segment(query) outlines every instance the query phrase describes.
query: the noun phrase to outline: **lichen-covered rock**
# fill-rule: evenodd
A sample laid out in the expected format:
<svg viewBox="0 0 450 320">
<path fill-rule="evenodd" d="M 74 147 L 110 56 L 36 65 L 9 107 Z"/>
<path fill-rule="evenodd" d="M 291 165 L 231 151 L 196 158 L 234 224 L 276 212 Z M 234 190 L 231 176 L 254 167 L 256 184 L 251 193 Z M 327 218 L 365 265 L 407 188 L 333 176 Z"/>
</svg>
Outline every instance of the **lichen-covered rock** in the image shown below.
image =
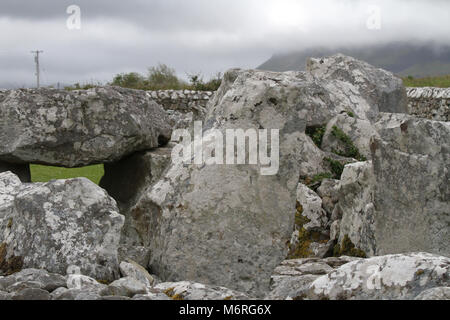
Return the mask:
<svg viewBox="0 0 450 320">
<path fill-rule="evenodd" d="M 323 209 L 327 212 L 327 215 L 331 218 L 335 207 L 339 199 L 339 191 L 340 187 L 339 180 L 331 179 L 323 179 L 319 187 L 316 192 L 322 200 L 322 205 Z M 331 223 L 335 220 L 330 220 Z"/>
<path fill-rule="evenodd" d="M 358 300 L 376 300 L 381 299 L 408 300 L 413 299 L 425 290 L 442 286 L 449 286 L 450 278 L 450 258 L 424 253 L 411 253 L 407 254 L 390 255 L 358 260 L 346 264 L 319 278 L 312 283 L 307 296 L 311 299 L 347 300 L 353 299 Z"/>
<path fill-rule="evenodd" d="M 115 301 L 124 301 L 131 300 L 131 298 L 130 297 L 122 296 L 102 296 L 98 299 L 100 300 Z"/>
<path fill-rule="evenodd" d="M 80 274 L 69 274 L 67 277 L 66 285 L 69 290 L 73 289 L 76 290 L 93 292 L 98 293 L 107 287 L 106 285 L 99 282 L 91 277 Z"/>
<path fill-rule="evenodd" d="M 322 200 L 315 192 L 305 185 L 299 183 L 297 190 L 297 211 L 295 217 L 295 229 L 291 237 L 288 256 L 289 259 L 306 258 L 310 257 L 323 258 L 327 256 L 332 250 L 334 243 L 329 241 L 329 234 L 328 227 L 329 221 L 327 213 L 322 207 Z"/>
<path fill-rule="evenodd" d="M 50 272 L 65 274 L 68 265 L 77 265 L 81 270 L 83 274 L 89 275 L 101 280 L 115 280 L 118 275 L 118 267 L 117 250 L 120 238 L 120 231 L 123 225 L 124 217 L 118 213 L 116 202 L 102 189 L 87 179 L 83 178 L 64 180 L 54 180 L 47 183 L 21 184 L 19 179 L 9 173 L 0 173 L 0 266 L 3 272 L 10 273 L 25 268 L 33 268 L 44 269 Z"/>
<path fill-rule="evenodd" d="M 366 162 L 358 162 L 345 166 L 340 182 L 339 201 L 339 207 L 342 213 L 342 219 L 339 228 L 339 234 L 338 243 L 342 245 L 345 237 L 349 238 L 355 247 L 365 252 L 366 255 L 372 256 L 376 253 L 375 224 L 374 189 L 375 179 L 371 160 Z"/>
<path fill-rule="evenodd" d="M 126 277 L 116 280 L 109 285 L 98 293 L 102 296 L 119 296 L 132 297 L 137 294 L 143 294 L 147 293 L 147 286 L 144 282 L 139 281 L 132 277 Z"/>
<path fill-rule="evenodd" d="M 426 290 L 419 294 L 415 299 L 416 300 L 450 300 L 450 287 L 436 287 L 438 288 L 434 288 Z"/>
<path fill-rule="evenodd" d="M 325 81 L 325 86 L 332 94 L 332 99 L 339 107 L 343 104 L 347 103 L 349 97 L 353 113 L 361 119 L 367 119 L 373 121 L 379 112 L 402 113 L 408 113 L 406 91 L 402 79 L 396 77 L 390 72 L 380 69 L 358 60 L 341 54 L 338 54 L 330 57 L 320 58 L 312 58 L 307 61 L 307 70 L 308 74 L 319 80 Z"/>
<path fill-rule="evenodd" d="M 132 300 L 141 300 L 158 301 L 171 300 L 170 296 L 169 298 L 165 293 L 159 292 L 155 293 L 149 292 L 151 293 L 143 294 L 138 294 L 133 297 L 132 296 Z"/>
<path fill-rule="evenodd" d="M 42 289 L 36 288 L 26 288 L 24 289 L 14 293 L 13 294 L 11 298 L 13 300 L 31 300 L 35 301 L 42 300 L 51 300 L 51 296 L 49 292 Z"/>
<path fill-rule="evenodd" d="M 327 274 L 340 266 L 349 262 L 357 260 L 359 258 L 344 257 L 336 258 L 333 257 L 324 259 L 312 258 L 288 260 L 283 261 L 274 271 L 271 277 L 271 290 L 265 299 L 274 300 L 282 300 L 289 299 L 300 300 L 305 299 L 311 283 L 321 276 Z"/>
<path fill-rule="evenodd" d="M 155 279 L 148 272 L 145 268 L 135 262 L 131 260 L 127 262 L 124 261 L 120 263 L 120 271 L 123 276 L 132 278 L 142 283 L 147 287 L 151 287 L 155 283 Z"/>
<path fill-rule="evenodd" d="M 50 273 L 45 270 L 39 269 L 23 269 L 21 271 L 0 279 L 0 290 L 6 289 L 8 291 L 13 286 L 17 286 L 20 284 L 27 286 L 29 283 L 32 287 L 36 287 L 51 292 L 57 288 L 62 287 L 66 285 L 66 281 L 65 277 L 59 274 L 54 273 Z M 35 284 L 36 286 L 32 285 Z"/>
<path fill-rule="evenodd" d="M 240 292 L 223 287 L 206 285 L 187 281 L 180 282 L 171 282 L 161 283 L 155 286 L 154 289 L 163 291 L 169 298 L 175 300 L 249 300 L 250 297 Z"/>
<path fill-rule="evenodd" d="M 150 217 L 148 231 L 151 253 L 150 269 L 165 281 L 189 280 L 226 286 L 246 292 L 253 290 L 260 293 L 268 288 L 268 278 L 271 271 L 286 255 L 286 243 L 293 229 L 295 195 L 299 171 L 313 174 L 323 171 L 321 152 L 304 133 L 304 124 L 296 112 L 286 112 L 287 105 L 281 102 L 276 104 L 270 103 L 267 85 L 277 83 L 272 80 L 261 80 L 262 73 L 241 71 L 241 80 L 249 83 L 244 85 L 236 85 L 218 104 L 211 107 L 218 112 L 209 116 L 206 125 L 222 131 L 228 128 L 259 129 L 261 125 L 267 129 L 280 129 L 280 173 L 270 176 L 262 176 L 260 165 L 194 165 L 172 164 L 163 178 L 153 186 L 132 211 L 132 215 L 146 215 Z M 260 87 L 256 90 L 262 97 L 255 97 L 253 102 L 234 102 L 227 97 L 244 93 L 253 83 Z M 236 114 L 233 120 L 226 120 L 233 109 Z M 260 99 L 266 99 L 263 104 L 259 106 Z M 274 93 L 283 89 L 274 87 Z M 274 74 L 282 79 L 284 74 Z M 224 80 L 224 87 L 229 84 Z M 223 257 L 218 261 L 217 256 Z"/>
<path fill-rule="evenodd" d="M 328 223 L 328 219 L 326 211 L 322 207 L 322 199 L 312 190 L 306 186 L 300 183 L 297 189 L 297 199 L 298 203 L 302 206 L 302 216 L 305 217 L 308 222 L 302 226 L 308 231 L 325 231 Z"/>
<path fill-rule="evenodd" d="M 54 300 L 71 300 L 69 301 L 78 300 L 100 300 L 101 297 L 96 290 L 85 290 L 73 288 L 69 289 L 65 288 L 62 288 L 57 291 L 51 293 L 51 299 Z"/>
<path fill-rule="evenodd" d="M 130 259 L 138 261 L 142 265 L 148 265 L 148 258 L 149 232 L 148 228 L 150 217 L 144 212 L 130 212 L 130 208 L 134 206 L 143 193 L 162 176 L 163 172 L 170 163 L 171 157 L 171 148 L 159 148 L 154 150 L 136 153 L 117 162 L 104 165 L 105 174 L 98 185 L 103 188 L 117 201 L 120 211 L 125 217 L 125 222 L 122 231 L 119 253 L 119 258 L 122 260 Z"/>
<path fill-rule="evenodd" d="M 371 147 L 375 178 L 374 203 L 376 210 L 376 215 L 374 219 L 376 247 L 376 255 L 417 251 L 421 251 L 450 256 L 450 208 L 449 204 L 450 194 L 450 123 L 416 118 L 412 116 L 395 114 L 382 114 L 375 126 L 380 136 L 372 140 Z"/>
<path fill-rule="evenodd" d="M 12 294 L 7 292 L 1 291 L 0 289 L 0 301 L 5 301 L 12 300 Z"/>
<path fill-rule="evenodd" d="M 116 161 L 131 153 L 156 147 L 170 140 L 171 131 L 165 111 L 146 92 L 115 87 L 100 87 L 87 90 L 69 91 L 44 88 L 36 89 L 25 89 L 4 91 L 0 96 L 0 160 L 15 163 L 36 163 L 69 167 L 75 167 L 93 164 Z"/>
<path fill-rule="evenodd" d="M 145 226 L 149 231 L 151 255 L 149 266 L 151 270 L 165 281 L 189 280 L 223 286 L 261 296 L 268 290 L 270 273 L 286 256 L 288 243 L 294 228 L 295 196 L 299 176 L 309 177 L 329 171 L 325 155 L 305 133 L 307 127 L 322 126 L 341 112 L 353 112 L 363 119 L 368 119 L 380 109 L 389 106 L 380 102 L 384 98 L 378 97 L 379 105 L 371 104 L 377 97 L 373 92 L 362 95 L 360 89 L 368 89 L 353 78 L 349 81 L 323 78 L 303 72 L 288 72 L 282 73 L 233 69 L 225 74 L 221 86 L 209 102 L 203 132 L 207 133 L 209 129 L 217 129 L 223 133 L 228 129 L 274 129 L 279 130 L 280 151 L 278 172 L 272 176 L 262 176 L 260 165 L 194 165 L 172 164 L 161 179 L 144 195 L 132 211 L 136 215 L 146 215 L 152 218 Z M 402 98 L 388 90 L 404 92 L 403 86 L 385 88 L 385 83 L 397 83 L 397 78 L 380 71 L 371 78 L 377 78 L 371 86 L 391 102 L 400 103 Z M 359 62 L 363 74 L 368 74 L 377 69 Z M 342 62 L 344 69 L 351 68 L 346 63 L 356 64 L 355 60 L 347 59 Z M 319 253 L 324 248 L 316 248 Z"/>
</svg>

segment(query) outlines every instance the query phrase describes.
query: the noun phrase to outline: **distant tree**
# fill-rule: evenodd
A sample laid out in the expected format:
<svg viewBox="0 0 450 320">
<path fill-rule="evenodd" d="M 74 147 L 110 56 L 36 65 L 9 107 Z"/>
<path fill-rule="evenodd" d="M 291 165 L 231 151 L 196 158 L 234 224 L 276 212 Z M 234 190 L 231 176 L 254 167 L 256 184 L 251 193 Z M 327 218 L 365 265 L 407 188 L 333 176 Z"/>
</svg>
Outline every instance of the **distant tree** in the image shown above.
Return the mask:
<svg viewBox="0 0 450 320">
<path fill-rule="evenodd" d="M 204 91 L 213 91 L 217 90 L 220 86 L 222 79 L 222 74 L 218 73 L 212 78 L 207 82 L 204 82 L 203 77 L 200 73 L 196 73 L 192 74 L 188 74 L 188 76 L 190 83 L 193 88 L 193 90 Z"/>
<path fill-rule="evenodd" d="M 148 80 L 149 87 L 155 90 L 162 89 L 182 89 L 184 86 L 186 84 L 179 80 L 174 69 L 167 66 L 167 65 L 159 63 L 158 66 L 149 68 L 148 71 L 148 76 L 147 80 Z"/>
<path fill-rule="evenodd" d="M 189 83 L 178 78 L 176 74 L 175 69 L 171 68 L 164 64 L 159 63 L 157 66 L 149 67 L 147 77 L 135 72 L 127 73 L 122 73 L 115 76 L 110 84 L 111 85 L 134 89 L 145 90 L 180 90 L 185 89 L 203 91 L 214 91 L 218 89 L 221 83 L 222 74 L 218 73 L 213 77 L 209 81 L 205 82 L 201 73 L 188 74 Z"/>
<path fill-rule="evenodd" d="M 146 86 L 146 81 L 144 77 L 138 73 L 134 72 L 130 72 L 132 73 L 124 73 L 116 75 L 111 83 L 111 85 L 134 89 L 142 89 Z"/>
</svg>

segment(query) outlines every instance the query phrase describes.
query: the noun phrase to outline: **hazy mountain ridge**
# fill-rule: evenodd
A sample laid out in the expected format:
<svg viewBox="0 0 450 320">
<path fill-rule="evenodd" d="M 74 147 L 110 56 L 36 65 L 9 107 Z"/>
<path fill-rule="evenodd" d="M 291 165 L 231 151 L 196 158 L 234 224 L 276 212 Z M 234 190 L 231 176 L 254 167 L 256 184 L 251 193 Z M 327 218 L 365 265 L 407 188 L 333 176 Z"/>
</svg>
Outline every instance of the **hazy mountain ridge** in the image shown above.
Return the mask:
<svg viewBox="0 0 450 320">
<path fill-rule="evenodd" d="M 290 53 L 280 54 L 276 54 L 257 68 L 262 70 L 277 71 L 304 70 L 307 57 L 316 57 L 332 55 L 336 53 L 341 53 L 352 56 L 376 66 L 390 71 L 401 76 L 412 76 L 416 77 L 435 76 L 450 74 L 450 45 L 442 46 L 438 46 L 432 43 L 415 44 L 407 43 L 392 43 L 384 45 L 378 45 L 359 47 L 345 47 L 332 49 L 328 48 L 314 48 Z"/>
</svg>

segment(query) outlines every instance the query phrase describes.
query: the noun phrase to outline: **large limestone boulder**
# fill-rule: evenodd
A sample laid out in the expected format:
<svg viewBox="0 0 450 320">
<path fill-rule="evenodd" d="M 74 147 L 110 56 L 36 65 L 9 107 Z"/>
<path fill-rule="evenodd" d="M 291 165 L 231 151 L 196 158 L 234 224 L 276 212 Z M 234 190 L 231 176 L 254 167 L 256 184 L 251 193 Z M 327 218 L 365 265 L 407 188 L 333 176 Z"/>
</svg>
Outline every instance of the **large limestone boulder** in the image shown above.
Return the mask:
<svg viewBox="0 0 450 320">
<path fill-rule="evenodd" d="M 347 243 L 369 256 L 421 251 L 450 256 L 450 239 L 449 235 L 450 215 L 449 205 L 450 193 L 448 183 L 450 179 L 450 160 L 449 153 L 450 123 L 415 118 L 407 115 L 385 113 L 379 115 L 379 121 L 374 124 L 377 133 L 372 135 L 370 146 L 373 160 L 369 162 L 362 162 L 346 165 L 340 183 L 340 198 L 337 206 L 342 214 L 342 220 L 339 227 L 339 242 L 341 246 Z"/>
<path fill-rule="evenodd" d="M 204 284 L 186 281 L 179 282 L 171 282 L 161 283 L 155 286 L 153 289 L 161 291 L 173 300 L 246 300 L 250 300 L 250 297 L 241 292 L 238 292 L 224 287 L 205 285 Z"/>
<path fill-rule="evenodd" d="M 167 166 L 171 163 L 171 149 L 166 147 L 154 149 L 150 151 L 138 152 L 117 162 L 104 165 L 105 174 L 98 185 L 103 188 L 116 200 L 121 213 L 125 216 L 125 223 L 122 229 L 121 243 L 119 249 L 119 260 L 132 259 L 145 266 L 148 264 L 149 255 L 148 251 L 149 233 L 148 229 L 150 217 L 143 212 L 135 211 L 130 210 L 136 203 L 149 186 L 155 183 L 159 180 Z"/>
<path fill-rule="evenodd" d="M 287 300 L 285 299 L 301 300 L 306 298 L 310 287 L 313 282 L 320 277 L 329 273 L 335 269 L 345 264 L 360 259 L 358 258 L 344 256 L 339 258 L 333 257 L 324 259 L 312 258 L 285 260 L 275 269 L 271 277 L 271 282 L 270 291 L 265 298 L 269 300 Z"/>
<path fill-rule="evenodd" d="M 136 151 L 145 150 L 156 147 L 170 140 L 171 131 L 165 111 L 146 92 L 113 87 L 102 87 L 87 90 L 69 91 L 42 88 L 1 91 L 0 99 L 0 160 L 13 163 L 36 163 L 69 167 L 76 167 L 119 160 L 123 157 Z"/>
<path fill-rule="evenodd" d="M 338 54 L 330 57 L 320 58 L 312 58 L 307 61 L 307 73 L 316 79 L 323 81 L 326 88 L 330 91 L 333 96 L 333 100 L 339 107 L 346 108 L 342 104 L 347 103 L 349 96 L 353 112 L 359 119 L 367 119 L 374 121 L 379 112 L 402 113 L 408 113 L 408 101 L 406 91 L 402 79 L 396 77 L 390 72 L 372 66 L 365 62 L 340 54 Z"/>
<path fill-rule="evenodd" d="M 344 246 L 344 241 L 347 237 L 356 248 L 362 250 L 366 255 L 371 256 L 375 255 L 376 251 L 375 230 L 375 220 L 376 216 L 374 202 L 374 190 L 375 178 L 371 161 L 359 162 L 345 166 L 340 182 L 339 197 L 339 208 L 342 213 L 342 218 L 339 228 L 339 235 L 338 242 L 340 246 Z"/>
<path fill-rule="evenodd" d="M 87 179 L 83 178 L 64 180 L 54 180 L 47 183 L 22 184 L 16 175 L 9 172 L 0 174 L 0 262 L 1 272 L 12 273 L 24 268 L 33 268 L 44 269 L 50 272 L 64 274 L 69 265 L 76 265 L 85 274 L 100 280 L 114 280 L 118 275 L 118 266 L 117 251 L 120 238 L 120 231 L 124 222 L 124 217 L 118 213 L 116 202 L 103 190 Z"/>
<path fill-rule="evenodd" d="M 383 114 L 376 124 L 376 128 L 379 133 L 379 137 L 374 137 L 371 146 L 375 178 L 374 203 L 376 209 L 375 226 L 376 255 L 417 251 L 421 251 L 450 256 L 450 208 L 449 204 L 450 194 L 450 123 L 427 120 L 405 115 Z"/>
<path fill-rule="evenodd" d="M 354 261 L 346 264 L 331 272 L 319 278 L 312 283 L 307 296 L 312 299 L 348 300 L 352 299 L 359 300 L 412 300 L 428 289 L 449 286 L 450 272 L 450 258 L 424 253 L 409 253 L 376 257 Z"/>
<path fill-rule="evenodd" d="M 261 296 L 269 289 L 270 272 L 285 258 L 294 226 L 296 191 L 299 177 L 312 177 L 329 170 L 325 157 L 330 156 L 319 149 L 305 133 L 307 127 L 323 126 L 331 119 L 342 112 L 353 112 L 363 119 L 367 119 L 378 112 L 378 106 L 374 107 L 367 101 L 372 95 L 361 96 L 358 87 L 351 82 L 334 81 L 332 87 L 327 86 L 329 81 L 303 72 L 290 72 L 282 73 L 233 69 L 226 73 L 221 86 L 210 101 L 203 129 L 203 147 L 207 149 L 215 138 L 209 129 L 217 129 L 225 137 L 226 129 L 256 129 L 279 130 L 279 170 L 273 175 L 262 175 L 262 165 L 234 165 L 172 164 L 161 179 L 146 192 L 133 210 L 132 214 L 149 216 L 143 229 L 147 229 L 151 254 L 149 265 L 152 272 L 166 281 L 190 280 L 207 284 L 219 285 Z M 374 68 L 361 63 L 361 68 L 368 68 L 367 74 Z"/>
</svg>

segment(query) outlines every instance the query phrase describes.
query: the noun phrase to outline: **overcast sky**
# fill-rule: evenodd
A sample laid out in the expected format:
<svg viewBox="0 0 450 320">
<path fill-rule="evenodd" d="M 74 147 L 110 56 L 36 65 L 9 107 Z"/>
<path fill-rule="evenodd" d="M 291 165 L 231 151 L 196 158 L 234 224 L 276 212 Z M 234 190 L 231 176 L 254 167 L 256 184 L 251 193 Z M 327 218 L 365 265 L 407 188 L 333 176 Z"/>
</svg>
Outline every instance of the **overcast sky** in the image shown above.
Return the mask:
<svg viewBox="0 0 450 320">
<path fill-rule="evenodd" d="M 450 0 L 311 0 L 120 0 L 0 0 L 0 87 L 30 86 L 34 84 L 34 62 L 31 50 L 45 50 L 41 57 L 42 80 L 43 84 L 108 81 L 117 73 L 135 71 L 144 73 L 148 67 L 161 62 L 174 67 L 182 78 L 186 73 L 201 72 L 207 76 L 232 67 L 255 68 L 274 54 L 316 46 L 356 45 L 395 41 L 434 41 L 439 44 L 450 44 Z M 77 5 L 81 10 L 81 29 L 68 29 L 67 21 L 70 16 L 66 11 L 70 5 Z M 376 19 L 378 7 L 381 20 Z"/>
</svg>

